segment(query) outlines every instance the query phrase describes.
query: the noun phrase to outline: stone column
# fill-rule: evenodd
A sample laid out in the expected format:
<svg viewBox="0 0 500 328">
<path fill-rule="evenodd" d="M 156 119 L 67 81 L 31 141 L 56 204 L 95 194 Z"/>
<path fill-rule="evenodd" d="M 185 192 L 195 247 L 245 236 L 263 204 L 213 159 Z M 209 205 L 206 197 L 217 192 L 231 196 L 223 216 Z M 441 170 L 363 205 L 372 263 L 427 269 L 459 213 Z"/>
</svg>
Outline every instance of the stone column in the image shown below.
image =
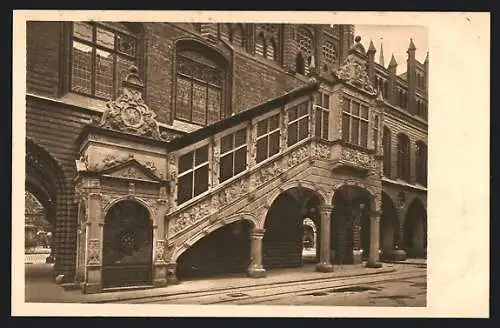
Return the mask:
<svg viewBox="0 0 500 328">
<path fill-rule="evenodd" d="M 330 256 L 331 232 L 331 220 L 332 206 L 326 205 L 322 205 L 324 206 L 319 206 L 319 210 L 321 222 L 320 232 L 321 236 L 320 255 L 320 263 L 317 263 L 316 270 L 320 272 L 333 272 L 333 267 L 330 261 L 331 260 Z"/>
<path fill-rule="evenodd" d="M 396 240 L 395 247 L 393 251 L 393 256 L 392 256 L 394 261 L 402 261 L 406 260 L 407 256 L 406 251 L 404 250 L 405 246 L 404 243 L 404 212 L 402 207 L 398 211 L 398 229 L 395 234 Z"/>
<path fill-rule="evenodd" d="M 372 211 L 370 214 L 370 243 L 369 258 L 367 262 L 366 266 L 372 268 L 379 268 L 382 266 L 379 260 L 379 255 L 380 233 L 380 211 Z"/>
<path fill-rule="evenodd" d="M 248 268 L 248 275 L 255 278 L 266 277 L 266 271 L 262 265 L 262 240 L 264 235 L 265 229 L 255 229 L 257 230 L 252 230 L 251 235 L 251 262 Z"/>
<path fill-rule="evenodd" d="M 104 220 L 102 212 L 102 196 L 100 192 L 95 191 L 89 194 L 88 207 L 87 236 L 86 272 L 85 282 L 83 288 L 84 293 L 99 293 L 102 289 L 102 282 L 101 278 L 102 272 L 102 240 L 104 224 Z"/>
</svg>

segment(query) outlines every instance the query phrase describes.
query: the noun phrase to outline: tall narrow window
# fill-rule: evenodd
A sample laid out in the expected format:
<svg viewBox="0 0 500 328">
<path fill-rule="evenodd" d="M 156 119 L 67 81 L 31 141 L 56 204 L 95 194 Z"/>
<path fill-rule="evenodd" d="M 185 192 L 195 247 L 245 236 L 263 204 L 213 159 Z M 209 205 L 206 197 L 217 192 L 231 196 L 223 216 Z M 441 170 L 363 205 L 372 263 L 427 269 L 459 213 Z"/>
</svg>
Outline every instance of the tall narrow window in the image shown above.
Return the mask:
<svg viewBox="0 0 500 328">
<path fill-rule="evenodd" d="M 348 98 L 344 98 L 343 103 L 342 126 L 342 137 L 345 142 L 367 148 L 368 142 L 368 107 Z"/>
<path fill-rule="evenodd" d="M 416 178 L 417 182 L 424 186 L 427 186 L 427 146 L 424 142 L 420 141 L 419 140 L 416 144 L 417 148 L 416 155 Z"/>
<path fill-rule="evenodd" d="M 313 37 L 311 33 L 307 29 L 303 28 L 299 28 L 297 31 L 297 39 L 299 50 L 302 54 L 304 61 L 304 74 L 308 75 L 310 68 L 310 59 L 313 55 Z"/>
<path fill-rule="evenodd" d="M 330 103 L 330 99 L 329 95 L 321 92 L 319 92 L 316 95 L 314 110 L 315 108 L 315 136 L 324 140 L 328 140 L 329 119 Z"/>
<path fill-rule="evenodd" d="M 261 34 L 260 33 L 257 37 L 255 47 L 255 51 L 257 55 L 261 56 L 265 56 L 265 47 L 266 45 L 264 36 Z"/>
<path fill-rule="evenodd" d="M 190 199 L 199 195 L 208 190 L 209 182 L 208 145 L 199 148 L 179 157 L 178 166 L 178 179 L 177 202 L 178 204 L 182 204 Z"/>
<path fill-rule="evenodd" d="M 322 48 L 322 56 L 324 63 L 327 66 L 324 66 L 325 70 L 329 67 L 336 62 L 337 54 L 335 46 L 333 42 L 327 40 L 323 43 Z"/>
<path fill-rule="evenodd" d="M 217 122 L 223 115 L 225 80 L 224 69 L 213 61 L 194 51 L 178 51 L 176 61 L 177 61 L 175 114 L 176 119 L 186 121 L 200 125 L 207 125 Z"/>
<path fill-rule="evenodd" d="M 410 142 L 408 136 L 402 133 L 398 134 L 398 176 L 399 178 L 408 182 L 410 181 Z"/>
<path fill-rule="evenodd" d="M 287 146 L 291 146 L 308 137 L 309 135 L 309 121 L 308 102 L 305 102 L 298 105 L 288 109 L 288 139 Z"/>
<path fill-rule="evenodd" d="M 391 131 L 386 127 L 384 127 L 383 134 L 383 172 L 385 177 L 391 178 L 391 167 L 392 163 L 391 158 L 391 149 L 392 145 L 391 136 Z"/>
<path fill-rule="evenodd" d="M 229 41 L 230 39 L 231 32 L 229 24 L 223 23 L 219 25 L 220 27 L 220 38 L 223 40 Z"/>
<path fill-rule="evenodd" d="M 378 129 L 379 123 L 379 118 L 378 114 L 374 114 L 373 129 L 373 137 L 374 149 L 377 150 L 378 148 L 378 139 L 379 127 Z"/>
<path fill-rule="evenodd" d="M 266 53 L 266 58 L 273 60 L 276 60 L 276 53 L 275 48 L 276 48 L 274 39 L 270 39 L 268 43 L 267 42 Z"/>
<path fill-rule="evenodd" d="M 236 24 L 233 28 L 232 34 L 231 37 L 231 43 L 235 46 L 239 48 L 243 48 L 244 47 L 243 26 L 242 28 L 241 24 Z"/>
<path fill-rule="evenodd" d="M 281 115 L 277 114 L 266 119 L 262 120 L 257 123 L 256 153 L 256 162 L 259 163 L 272 156 L 279 153 L 280 147 L 280 128 L 279 119 Z"/>
<path fill-rule="evenodd" d="M 126 33 L 125 27 L 117 25 L 117 30 L 96 23 L 78 22 L 73 22 L 72 27 L 71 77 L 70 84 L 71 91 L 88 95 L 107 100 L 114 98 L 118 94 L 122 81 L 128 72 L 129 67 L 136 64 L 136 55 L 137 45 L 135 35 Z"/>
<path fill-rule="evenodd" d="M 238 174 L 246 170 L 247 160 L 247 140 L 246 127 L 236 132 L 228 135 L 221 138 L 220 153 L 221 151 L 220 160 L 220 170 L 219 181 L 221 182 L 225 181 Z"/>
</svg>

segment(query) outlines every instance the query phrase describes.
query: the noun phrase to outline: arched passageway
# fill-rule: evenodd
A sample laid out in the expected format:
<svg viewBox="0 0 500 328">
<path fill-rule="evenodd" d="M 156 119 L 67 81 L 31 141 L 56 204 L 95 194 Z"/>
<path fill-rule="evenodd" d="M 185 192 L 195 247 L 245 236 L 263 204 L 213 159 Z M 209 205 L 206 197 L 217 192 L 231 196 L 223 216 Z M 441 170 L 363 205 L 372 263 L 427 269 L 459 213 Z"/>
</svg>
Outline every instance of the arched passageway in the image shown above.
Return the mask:
<svg viewBox="0 0 500 328">
<path fill-rule="evenodd" d="M 49 256 L 51 252 L 51 241 L 53 230 L 53 224 L 47 220 L 48 211 L 36 197 L 34 194 L 27 190 L 25 192 L 25 253 L 28 257 L 26 263 L 41 263 L 50 262 Z"/>
<path fill-rule="evenodd" d="M 250 234 L 252 227 L 252 222 L 245 220 L 241 220 L 226 225 L 214 231 L 201 239 L 180 255 L 177 261 L 177 278 L 180 280 L 213 276 L 220 274 L 237 273 L 245 273 L 250 263 Z"/>
<path fill-rule="evenodd" d="M 30 139 L 26 139 L 25 176 L 25 192 L 33 197 L 40 204 L 43 209 L 43 218 L 48 224 L 44 229 L 45 233 L 50 233 L 50 238 L 46 238 L 50 245 L 47 245 L 51 252 L 46 261 L 52 264 L 55 260 L 55 274 L 67 273 L 68 269 L 66 263 L 68 259 L 62 256 L 63 250 L 57 247 L 63 245 L 67 247 L 72 247 L 67 243 L 57 242 L 57 240 L 61 241 L 62 235 L 58 234 L 58 225 L 63 225 L 64 223 L 57 220 L 57 213 L 66 213 L 66 205 L 62 202 L 61 198 L 65 191 L 64 176 L 61 168 L 53 157 L 45 150 Z M 26 205 L 29 206 L 30 199 L 26 199 Z M 29 209 L 26 207 L 25 211 Z"/>
<path fill-rule="evenodd" d="M 145 285 L 152 285 L 152 259 L 153 237 L 153 225 L 148 211 L 144 206 L 134 201 L 126 200 L 117 203 L 110 208 L 105 218 L 103 233 L 103 255 L 102 282 L 103 288 Z"/>
<path fill-rule="evenodd" d="M 317 234 L 318 229 L 317 226 L 313 220 L 307 217 L 303 221 L 303 227 L 304 231 L 303 236 L 303 240 L 302 263 L 317 263 L 319 260 L 319 256 L 317 238 L 318 232 Z"/>
<path fill-rule="evenodd" d="M 366 189 L 356 186 L 342 186 L 335 191 L 332 202 L 333 206 L 334 236 L 332 246 L 335 250 L 334 263 L 339 264 L 349 264 L 360 263 L 363 258 L 367 258 L 370 250 L 370 220 L 369 216 L 371 203 L 371 195 Z"/>
<path fill-rule="evenodd" d="M 414 257 L 419 258 L 426 257 L 427 247 L 427 215 L 425 207 L 419 199 L 415 199 L 408 208 L 404 226 L 404 244 L 408 257 Z"/>
<path fill-rule="evenodd" d="M 317 208 L 321 201 L 319 197 L 312 190 L 302 187 L 294 187 L 280 194 L 274 201 L 268 211 L 264 227 L 265 231 L 262 243 L 263 251 L 263 265 L 265 269 L 292 267 L 298 267 L 302 265 L 302 260 L 304 233 L 304 227 L 303 223 L 305 218 L 310 219 L 318 228 L 319 213 Z M 319 244 L 320 240 L 321 231 L 317 231 L 316 236 L 316 244 Z M 318 251 L 312 262 L 317 262 L 319 256 Z"/>
<path fill-rule="evenodd" d="M 400 226 L 397 211 L 391 198 L 384 192 L 382 194 L 382 206 L 381 223 L 380 244 L 382 251 L 382 256 L 384 259 L 391 260 L 393 256 L 393 251 L 399 248 L 400 240 L 399 242 L 400 232 L 399 234 Z"/>
</svg>

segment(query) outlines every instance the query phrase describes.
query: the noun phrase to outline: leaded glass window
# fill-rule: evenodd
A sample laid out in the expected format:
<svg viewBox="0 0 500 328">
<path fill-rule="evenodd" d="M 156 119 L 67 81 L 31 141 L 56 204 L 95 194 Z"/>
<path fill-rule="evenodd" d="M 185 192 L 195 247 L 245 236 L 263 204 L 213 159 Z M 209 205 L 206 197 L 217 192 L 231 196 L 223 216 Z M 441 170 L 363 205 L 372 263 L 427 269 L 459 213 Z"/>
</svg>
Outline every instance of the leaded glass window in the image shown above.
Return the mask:
<svg viewBox="0 0 500 328">
<path fill-rule="evenodd" d="M 223 71 L 206 60 L 201 60 L 190 53 L 179 53 L 177 60 L 176 100 L 175 115 L 176 119 L 187 121 L 200 125 L 208 125 L 216 122 L 220 120 L 223 103 L 223 92 L 224 78 Z"/>
<path fill-rule="evenodd" d="M 299 50 L 302 54 L 304 61 L 304 74 L 308 75 L 310 68 L 310 60 L 313 54 L 313 38 L 311 33 L 307 29 L 303 28 L 299 28 L 297 32 L 297 39 Z"/>
<path fill-rule="evenodd" d="M 72 40 L 70 89 L 75 92 L 97 97 L 103 99 L 109 100 L 117 96 L 121 86 L 121 83 L 128 72 L 129 67 L 136 64 L 137 48 L 137 42 L 134 36 L 121 31 L 111 29 L 106 26 L 88 22 L 73 22 L 72 27 Z"/>
</svg>

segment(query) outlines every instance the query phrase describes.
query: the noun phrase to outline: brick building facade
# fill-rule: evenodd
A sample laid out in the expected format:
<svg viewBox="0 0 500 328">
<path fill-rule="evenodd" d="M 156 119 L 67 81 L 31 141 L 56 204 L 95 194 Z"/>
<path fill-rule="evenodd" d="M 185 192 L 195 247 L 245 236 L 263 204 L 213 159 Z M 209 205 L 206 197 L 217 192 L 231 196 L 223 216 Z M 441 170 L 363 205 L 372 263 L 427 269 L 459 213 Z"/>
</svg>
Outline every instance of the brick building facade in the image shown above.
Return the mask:
<svg viewBox="0 0 500 328">
<path fill-rule="evenodd" d="M 410 41 L 406 73 L 397 76 L 394 56 L 387 67 L 375 60 L 375 47 L 364 48 L 354 36 L 353 25 L 119 23 L 27 22 L 26 167 L 26 188 L 41 201 L 54 228 L 55 274 L 82 283 L 87 292 L 99 291 L 114 284 L 105 282 L 118 272 L 145 272 L 123 276 L 122 285 L 143 281 L 160 286 L 183 276 L 217 272 L 222 267 L 235 271 L 247 270 L 256 277 L 267 268 L 301 265 L 297 255 L 302 248 L 303 216 L 286 225 L 258 219 L 230 220 L 237 212 L 243 219 L 249 210 L 230 200 L 203 216 L 205 199 L 220 191 L 231 197 L 234 184 L 246 185 L 238 193 L 255 213 L 265 209 L 264 216 L 295 216 L 286 210 L 304 211 L 318 226 L 319 270 L 329 270 L 331 263 L 358 263 L 370 248 L 368 263 L 377 263 L 379 247 L 384 258 L 399 259 L 409 256 L 426 256 L 427 115 L 428 57 L 422 64 L 415 59 L 415 45 Z M 130 267 L 121 267 L 112 261 L 105 243 L 115 237 L 108 226 L 108 215 L 120 217 L 113 207 L 121 202 L 138 216 L 149 215 L 153 224 L 129 223 L 145 233 L 146 253 L 129 254 Z M 320 156 L 309 160 L 311 174 L 299 180 L 301 159 L 293 167 L 286 165 L 300 156 L 300 143 Z M 269 179 L 259 179 L 264 196 L 250 186 L 264 167 L 258 163 L 269 163 L 280 168 Z M 200 157 L 183 170 L 181 161 L 194 152 Z M 356 213 L 353 220 L 334 220 L 348 212 Z M 121 174 L 124 169 L 140 172 L 143 176 Z M 142 209 L 124 204 L 135 199 Z M 180 227 L 181 221 L 187 214 L 192 220 Z M 203 155 L 204 140 L 208 142 L 207 155 Z M 285 231 L 291 240 L 280 240 Z M 152 258 L 145 265 L 140 256 Z M 131 246 L 135 239 L 127 234 Z M 125 223 L 117 221 L 116 230 Z"/>
</svg>

